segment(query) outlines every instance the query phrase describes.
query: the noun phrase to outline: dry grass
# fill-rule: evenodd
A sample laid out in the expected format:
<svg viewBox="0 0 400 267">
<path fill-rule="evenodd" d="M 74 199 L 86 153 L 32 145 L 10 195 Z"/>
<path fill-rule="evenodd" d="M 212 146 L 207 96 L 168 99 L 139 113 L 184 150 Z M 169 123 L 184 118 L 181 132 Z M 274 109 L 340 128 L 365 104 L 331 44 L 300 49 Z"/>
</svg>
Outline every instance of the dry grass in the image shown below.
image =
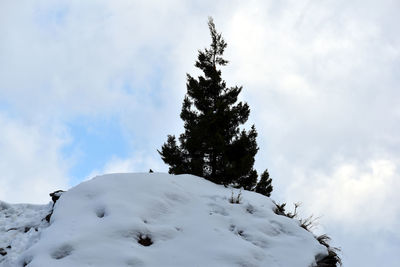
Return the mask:
<svg viewBox="0 0 400 267">
<path fill-rule="evenodd" d="M 312 215 L 305 219 L 299 218 L 298 213 L 298 209 L 301 205 L 301 203 L 294 203 L 294 208 L 293 212 L 287 212 L 285 209 L 287 203 L 280 204 L 276 204 L 275 212 L 277 215 L 286 216 L 286 217 L 299 220 L 301 227 L 306 230 L 312 233 L 318 242 L 322 245 L 326 247 L 328 251 L 328 255 L 316 255 L 316 264 L 311 267 L 333 267 L 342 266 L 342 262 L 338 254 L 340 250 L 339 248 L 332 247 L 329 245 L 330 237 L 325 234 L 317 236 L 311 231 L 317 225 L 316 221 L 320 218 Z"/>
</svg>

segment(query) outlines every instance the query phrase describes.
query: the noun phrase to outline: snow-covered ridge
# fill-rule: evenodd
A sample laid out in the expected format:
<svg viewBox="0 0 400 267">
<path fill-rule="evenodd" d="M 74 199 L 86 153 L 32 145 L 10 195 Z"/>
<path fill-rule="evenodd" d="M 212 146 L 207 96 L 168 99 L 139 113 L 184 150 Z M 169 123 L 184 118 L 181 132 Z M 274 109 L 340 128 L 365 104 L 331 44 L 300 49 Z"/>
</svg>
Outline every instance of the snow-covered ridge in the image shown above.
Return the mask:
<svg viewBox="0 0 400 267">
<path fill-rule="evenodd" d="M 311 233 L 300 227 L 298 221 L 274 213 L 275 205 L 268 197 L 252 192 L 242 190 L 240 204 L 230 204 L 231 194 L 238 195 L 239 191 L 214 184 L 202 178 L 190 175 L 173 175 L 157 173 L 139 173 L 137 174 L 112 174 L 96 177 L 75 187 L 64 193 L 56 203 L 49 225 L 43 218 L 49 213 L 52 205 L 12 205 L 1 202 L 0 207 L 0 248 L 4 248 L 7 254 L 0 257 L 0 267 L 59 267 L 84 266 L 104 267 L 125 266 L 195 266 L 214 267 L 232 266 L 307 267 L 315 264 L 315 256 L 327 254 L 327 249 L 318 242 Z M 30 219 L 31 228 L 25 233 L 21 230 L 7 230 L 20 224 L 23 228 Z"/>
</svg>

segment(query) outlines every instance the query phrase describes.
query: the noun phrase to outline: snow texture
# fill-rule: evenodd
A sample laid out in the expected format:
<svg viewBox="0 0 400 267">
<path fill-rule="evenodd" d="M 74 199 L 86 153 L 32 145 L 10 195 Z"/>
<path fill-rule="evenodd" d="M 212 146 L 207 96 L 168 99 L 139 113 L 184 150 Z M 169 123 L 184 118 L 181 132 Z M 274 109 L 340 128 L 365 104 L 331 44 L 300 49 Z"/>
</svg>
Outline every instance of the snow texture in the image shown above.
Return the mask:
<svg viewBox="0 0 400 267">
<path fill-rule="evenodd" d="M 45 205 L 13 204 L 13 205 L 0 201 L 0 266 L 11 267 L 19 266 L 17 263 L 19 256 L 26 250 L 36 243 L 40 236 L 41 231 L 49 225 L 43 218 L 51 211 L 52 204 Z"/>
<path fill-rule="evenodd" d="M 307 267 L 315 264 L 315 256 L 328 254 L 326 247 L 320 245 L 313 235 L 299 226 L 299 222 L 274 213 L 275 204 L 268 198 L 255 192 L 241 191 L 241 201 L 238 205 L 229 202 L 233 191 L 234 196 L 239 195 L 239 190 L 224 187 L 192 175 L 173 175 L 158 173 L 139 173 L 135 174 L 111 174 L 96 177 L 89 181 L 84 182 L 62 194 L 54 207 L 54 211 L 49 224 L 43 219 L 51 209 L 51 204 L 45 205 L 8 204 L 0 201 L 0 247 L 8 253 L 0 258 L 0 267 L 67 267 L 154 266 L 173 267 L 182 266 L 217 267 L 232 266 Z M 25 234 L 26 226 L 30 227 Z"/>
</svg>

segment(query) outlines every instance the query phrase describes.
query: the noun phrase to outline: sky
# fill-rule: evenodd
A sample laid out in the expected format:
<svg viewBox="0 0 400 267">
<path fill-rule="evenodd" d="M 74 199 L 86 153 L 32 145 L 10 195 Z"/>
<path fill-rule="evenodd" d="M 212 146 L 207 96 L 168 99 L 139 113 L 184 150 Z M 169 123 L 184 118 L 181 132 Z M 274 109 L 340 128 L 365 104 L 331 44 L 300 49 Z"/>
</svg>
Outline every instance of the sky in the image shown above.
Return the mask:
<svg viewBox="0 0 400 267">
<path fill-rule="evenodd" d="M 0 199 L 9 202 L 48 203 L 48 193 L 58 189 L 67 189 L 98 174 L 117 172 L 147 172 L 150 168 L 161 173 L 168 170 L 157 153 L 169 133 L 179 135 L 184 127 L 179 115 L 186 88 L 186 73 L 196 76 L 200 74 L 194 66 L 198 50 L 207 47 L 210 42 L 206 19 L 211 16 L 228 44 L 225 55 L 230 62 L 221 72 L 229 86 L 243 85 L 240 100 L 249 103 L 251 113 L 246 128 L 255 123 L 258 134 L 258 151 L 255 167 L 260 173 L 267 167 L 275 185 L 272 198 L 280 203 L 302 202 L 301 215 L 319 217 L 316 232 L 329 234 L 332 244 L 341 248 L 344 266 L 398 266 L 397 254 L 400 249 L 400 123 L 400 30 L 400 1 L 340 0 L 282 1 L 272 0 L 226 1 L 139 1 L 129 0 L 99 1 L 2 0 L 0 8 Z"/>
</svg>

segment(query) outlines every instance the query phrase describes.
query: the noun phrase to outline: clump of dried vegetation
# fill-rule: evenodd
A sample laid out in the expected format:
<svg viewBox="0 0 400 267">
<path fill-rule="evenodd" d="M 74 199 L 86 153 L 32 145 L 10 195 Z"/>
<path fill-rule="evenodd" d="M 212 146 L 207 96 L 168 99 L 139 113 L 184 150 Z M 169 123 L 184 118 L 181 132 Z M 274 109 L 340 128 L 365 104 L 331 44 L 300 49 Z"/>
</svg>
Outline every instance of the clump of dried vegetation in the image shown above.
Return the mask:
<svg viewBox="0 0 400 267">
<path fill-rule="evenodd" d="M 338 265 L 342 266 L 342 261 L 338 254 L 340 251 L 340 249 L 329 245 L 330 237 L 325 234 L 321 235 L 315 235 L 311 230 L 316 227 L 316 222 L 319 218 L 312 215 L 304 219 L 299 217 L 298 213 L 298 209 L 301 205 L 301 203 L 294 203 L 294 208 L 293 212 L 286 211 L 286 203 L 280 204 L 276 204 L 275 213 L 279 215 L 285 216 L 289 218 L 296 219 L 300 222 L 300 226 L 306 230 L 312 233 L 316 239 L 319 243 L 327 248 L 328 255 L 316 255 L 316 264 L 311 267 L 337 267 Z"/>
</svg>

